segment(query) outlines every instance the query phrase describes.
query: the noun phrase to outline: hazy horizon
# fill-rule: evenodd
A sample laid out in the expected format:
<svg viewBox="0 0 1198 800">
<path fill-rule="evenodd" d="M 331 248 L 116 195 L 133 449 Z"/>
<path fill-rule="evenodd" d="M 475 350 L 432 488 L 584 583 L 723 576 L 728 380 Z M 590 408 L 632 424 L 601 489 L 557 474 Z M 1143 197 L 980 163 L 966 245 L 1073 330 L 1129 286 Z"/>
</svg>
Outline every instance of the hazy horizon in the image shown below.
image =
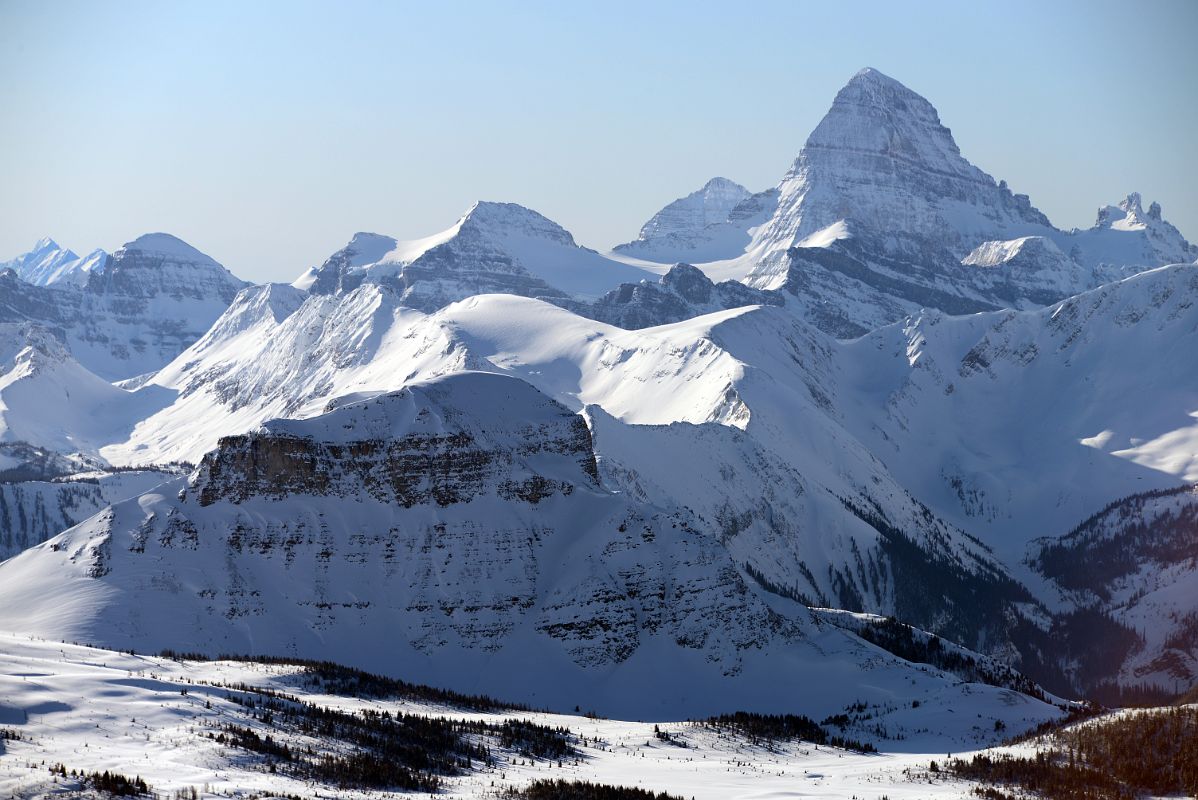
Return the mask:
<svg viewBox="0 0 1198 800">
<path fill-rule="evenodd" d="M 0 106 L 9 122 L 0 132 L 0 261 L 22 253 L 45 235 L 81 254 L 99 246 L 109 251 L 149 230 L 176 234 L 250 281 L 291 280 L 363 230 L 414 239 L 449 227 L 476 199 L 510 201 L 531 207 L 569 229 L 580 244 L 602 250 L 631 239 L 654 211 L 719 175 L 757 191 L 776 184 L 843 84 L 861 67 L 876 67 L 932 101 L 967 159 L 1021 193 L 1063 228 L 1091 226 L 1097 209 L 1137 190 L 1193 241 L 1198 235 L 1198 154 L 1191 140 L 1198 121 L 1192 86 L 1198 75 L 1198 55 L 1188 40 L 1198 27 L 1198 5 L 1184 0 L 1143 4 L 1132 14 L 1115 2 L 1004 5 L 755 3 L 736 9 L 710 4 L 459 4 L 450 9 L 371 2 L 275 4 L 40 3 L 0 1 Z"/>
</svg>

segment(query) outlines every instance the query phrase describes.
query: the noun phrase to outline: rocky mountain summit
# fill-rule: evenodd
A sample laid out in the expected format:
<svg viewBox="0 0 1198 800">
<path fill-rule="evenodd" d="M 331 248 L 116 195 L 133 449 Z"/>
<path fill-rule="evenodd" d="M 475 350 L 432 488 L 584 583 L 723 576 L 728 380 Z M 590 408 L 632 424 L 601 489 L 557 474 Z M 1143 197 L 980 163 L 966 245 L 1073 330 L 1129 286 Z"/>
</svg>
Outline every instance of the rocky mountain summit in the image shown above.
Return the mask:
<svg viewBox="0 0 1198 800">
<path fill-rule="evenodd" d="M 1017 195 L 966 160 L 930 102 L 893 79 L 868 67 L 855 75 L 840 91 L 779 185 L 779 204 L 774 216 L 755 238 L 751 248 L 760 260 L 795 247 L 842 222 L 851 236 L 878 237 L 881 252 L 923 257 L 932 248 L 964 257 L 979 234 L 998 239 L 994 234 L 1024 235 L 1049 229 L 1049 220 L 1023 195 Z M 881 236 L 897 238 L 883 244 Z"/>
<path fill-rule="evenodd" d="M 674 231 L 616 247 L 615 252 L 653 261 L 687 261 L 718 279 L 739 279 L 754 288 L 789 294 L 788 306 L 832 335 L 852 338 L 926 307 L 957 314 L 1007 308 L 1041 307 L 1130 274 L 1168 264 L 1194 262 L 1198 250 L 1162 217 L 1159 203 L 1144 211 L 1138 194 L 1101 210 L 1094 228 L 1061 232 L 1023 196 L 967 161 L 930 102 L 892 78 L 868 67 L 855 75 L 841 91 L 776 188 L 743 200 L 724 222 Z"/>
<path fill-rule="evenodd" d="M 86 283 L 67 289 L 35 285 L 22 280 L 13 270 L 0 274 L 0 323 L 35 323 L 53 332 L 82 366 L 107 380 L 127 379 L 159 369 L 201 336 L 228 306 L 244 284 L 215 261 L 171 235 L 158 233 L 139 237 L 105 259 L 104 268 L 88 270 Z"/>
<path fill-rule="evenodd" d="M 32 250 L 6 262 L 0 262 L 0 271 L 11 269 L 24 281 L 41 286 L 78 286 L 86 283 L 91 272 L 100 272 L 107 266 L 108 254 L 98 249 L 81 258 L 71 250 L 63 248 L 50 238 L 43 238 L 37 242 Z"/>
<path fill-rule="evenodd" d="M 389 285 L 399 293 L 405 305 L 431 313 L 452 302 L 477 294 L 505 293 L 529 296 L 590 299 L 625 281 L 643 279 L 651 274 L 641 269 L 605 258 L 594 251 L 578 246 L 570 232 L 536 212 L 513 203 L 478 202 L 449 229 L 424 239 L 403 242 L 377 234 L 357 233 L 347 246 L 330 257 L 322 266 L 308 271 L 293 284 L 316 294 L 346 293 L 366 282 Z"/>
</svg>

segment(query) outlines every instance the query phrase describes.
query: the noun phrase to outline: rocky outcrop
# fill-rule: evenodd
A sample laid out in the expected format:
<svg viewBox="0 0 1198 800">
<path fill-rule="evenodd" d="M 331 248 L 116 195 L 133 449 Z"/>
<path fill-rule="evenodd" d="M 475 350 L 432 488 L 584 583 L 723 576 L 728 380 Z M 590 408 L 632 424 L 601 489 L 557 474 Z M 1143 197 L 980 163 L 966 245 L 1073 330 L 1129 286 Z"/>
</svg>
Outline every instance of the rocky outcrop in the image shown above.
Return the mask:
<svg viewBox="0 0 1198 800">
<path fill-rule="evenodd" d="M 785 298 L 778 292 L 757 290 L 735 281 L 714 282 L 700 270 L 686 263 L 673 266 L 658 282 L 643 281 L 636 284 L 624 284 L 591 303 L 550 298 L 543 298 L 583 316 L 630 330 L 676 322 L 712 312 L 753 305 L 782 305 Z"/>
<path fill-rule="evenodd" d="M 318 657 L 334 648 L 343 661 L 461 686 L 518 679 L 524 695 L 543 684 L 594 692 L 621 667 L 649 651 L 657 681 L 630 667 L 629 678 L 668 688 L 670 670 L 679 669 L 690 685 L 716 685 L 804 643 L 813 625 L 807 610 L 795 607 L 793 619 L 775 613 L 749 588 L 718 539 L 699 530 L 691 513 L 660 511 L 601 487 L 586 421 L 518 379 L 486 373 L 463 373 L 337 408 L 313 419 L 273 421 L 252 435 L 225 438 L 188 480 L 115 506 L 7 567 L 28 577 L 53 560 L 72 576 L 56 583 L 76 601 L 52 592 L 25 601 L 57 612 L 28 617 L 68 624 L 91 640 L 145 647 L 182 646 L 222 653 L 231 649 Z M 682 704 L 690 690 L 665 689 L 670 703 Z"/>
<path fill-rule="evenodd" d="M 191 486 L 202 506 L 224 500 L 237 504 L 255 496 L 281 500 L 293 496 L 369 497 L 373 501 L 410 508 L 419 505 L 450 506 L 488 495 L 508 501 L 538 502 L 556 494 L 569 495 L 578 487 L 598 488 L 598 479 L 588 430 L 584 419 L 540 396 L 530 387 L 517 393 L 543 402 L 523 413 L 534 420 L 503 422 L 506 433 L 470 424 L 481 416 L 493 423 L 500 421 L 481 409 L 429 426 L 434 412 L 427 404 L 440 396 L 441 388 L 437 386 L 407 389 L 329 413 L 323 427 L 340 426 L 335 442 L 291 434 L 290 429 L 305 430 L 305 425 L 268 425 L 263 431 L 222 438 L 216 450 L 204 457 Z M 490 385 L 511 389 L 512 379 L 480 373 L 457 380 L 470 382 L 479 391 Z M 537 471 L 532 464 L 552 460 L 558 468 L 552 476 Z"/>
</svg>

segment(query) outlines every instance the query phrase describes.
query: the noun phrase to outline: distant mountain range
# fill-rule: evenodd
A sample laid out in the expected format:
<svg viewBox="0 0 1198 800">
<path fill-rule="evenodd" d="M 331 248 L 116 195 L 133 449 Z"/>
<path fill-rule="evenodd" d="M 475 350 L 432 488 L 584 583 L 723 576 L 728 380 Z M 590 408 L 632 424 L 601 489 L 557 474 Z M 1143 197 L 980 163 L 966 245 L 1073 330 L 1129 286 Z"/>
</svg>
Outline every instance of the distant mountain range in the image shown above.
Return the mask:
<svg viewBox="0 0 1198 800">
<path fill-rule="evenodd" d="M 869 68 L 851 78 L 777 186 L 757 194 L 721 177 L 660 210 L 633 241 L 600 254 L 539 213 L 514 204 L 477 202 L 448 230 L 413 242 L 365 231 L 291 284 L 248 285 L 181 240 L 158 232 L 83 259 L 45 239 L 0 277 L 0 558 L 0 629 L 112 647 L 327 658 L 457 689 L 619 714 L 706 714 L 737 709 L 804 712 L 825 689 L 841 708 L 857 697 L 883 703 L 930 668 L 862 622 L 884 614 L 953 642 L 989 665 L 983 685 L 1028 694 L 1020 703 L 1057 702 L 1031 681 L 1061 696 L 1168 698 L 1198 683 L 1198 500 L 1198 249 L 1137 194 L 1101 209 L 1093 229 L 1060 231 L 1024 197 L 966 161 L 929 101 Z"/>
</svg>

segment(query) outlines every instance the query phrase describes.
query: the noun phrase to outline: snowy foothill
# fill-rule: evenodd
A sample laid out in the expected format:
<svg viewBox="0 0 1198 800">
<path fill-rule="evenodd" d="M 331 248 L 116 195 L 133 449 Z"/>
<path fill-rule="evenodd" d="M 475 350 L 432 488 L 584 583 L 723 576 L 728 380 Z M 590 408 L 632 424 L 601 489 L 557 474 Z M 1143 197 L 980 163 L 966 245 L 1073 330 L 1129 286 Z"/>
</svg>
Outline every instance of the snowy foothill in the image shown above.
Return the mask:
<svg viewBox="0 0 1198 800">
<path fill-rule="evenodd" d="M 445 780 L 441 797 L 466 798 L 497 796 L 503 788 L 523 786 L 536 779 L 581 780 L 664 791 L 696 800 L 799 796 L 968 799 L 972 785 L 927 772 L 930 762 L 960 752 L 952 743 L 954 721 L 968 726 L 969 713 L 944 714 L 934 723 L 944 747 L 929 751 L 906 746 L 870 754 L 802 741 L 754 743 L 744 736 L 681 720 L 640 722 L 541 712 L 496 710 L 483 713 L 425 700 L 357 697 L 324 693 L 302 680 L 305 667 L 233 661 L 190 661 L 117 652 L 0 633 L 0 729 L 16 733 L 19 738 L 0 741 L 0 796 L 61 797 L 80 783 L 49 772 L 56 765 L 87 773 L 109 771 L 144 779 L 160 797 L 195 789 L 200 797 L 282 794 L 303 796 L 378 797 L 378 792 L 325 785 L 271 771 L 269 758 L 211 739 L 226 725 L 243 726 L 291 747 L 322 746 L 320 740 L 263 723 L 243 699 L 263 699 L 244 688 L 274 691 L 320 707 L 355 714 L 384 711 L 500 724 L 509 718 L 567 730 L 577 754 L 560 760 L 529 758 L 515 749 L 492 748 L 494 763 Z M 421 793 L 388 792 L 388 796 L 429 796 Z"/>
</svg>

